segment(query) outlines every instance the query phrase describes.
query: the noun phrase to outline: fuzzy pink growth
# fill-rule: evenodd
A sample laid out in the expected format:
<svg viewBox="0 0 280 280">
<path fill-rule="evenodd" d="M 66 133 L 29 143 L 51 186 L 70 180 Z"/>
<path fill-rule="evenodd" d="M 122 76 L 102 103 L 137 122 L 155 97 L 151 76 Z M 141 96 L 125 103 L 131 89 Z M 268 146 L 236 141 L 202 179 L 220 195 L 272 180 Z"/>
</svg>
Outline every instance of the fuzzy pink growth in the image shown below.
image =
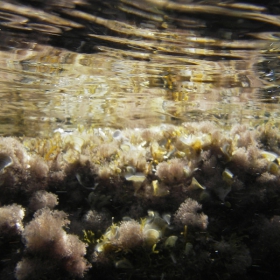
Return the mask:
<svg viewBox="0 0 280 280">
<path fill-rule="evenodd" d="M 200 214 L 196 212 L 202 209 L 202 205 L 200 204 L 196 201 L 190 198 L 187 198 L 180 206 L 176 213 L 175 212 L 174 220 L 177 225 L 180 226 L 184 225 L 197 227 L 203 229 L 203 230 L 207 228 L 208 222 L 208 216 L 203 213 Z"/>
</svg>

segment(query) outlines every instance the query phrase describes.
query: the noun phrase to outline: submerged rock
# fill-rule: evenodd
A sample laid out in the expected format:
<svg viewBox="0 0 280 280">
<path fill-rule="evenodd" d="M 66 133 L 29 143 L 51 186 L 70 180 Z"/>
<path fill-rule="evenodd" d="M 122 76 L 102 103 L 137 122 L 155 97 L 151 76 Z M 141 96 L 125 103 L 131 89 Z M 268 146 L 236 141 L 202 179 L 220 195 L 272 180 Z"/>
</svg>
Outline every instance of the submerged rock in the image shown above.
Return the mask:
<svg viewBox="0 0 280 280">
<path fill-rule="evenodd" d="M 152 270 L 147 262 L 152 262 L 152 267 L 162 266 L 171 267 L 163 272 L 168 276 L 176 272 L 178 263 L 183 267 L 182 275 L 194 268 L 194 274 L 204 269 L 215 275 L 221 271 L 225 274 L 228 269 L 232 275 L 245 275 L 247 267 L 258 258 L 254 244 L 258 244 L 263 238 L 261 226 L 269 226 L 269 223 L 258 223 L 255 214 L 267 216 L 267 211 L 276 217 L 280 194 L 280 177 L 278 161 L 278 144 L 280 137 L 275 128 L 267 125 L 259 126 L 252 134 L 249 127 L 235 127 L 225 131 L 213 124 L 186 123 L 182 126 L 163 126 L 156 128 L 119 131 L 109 130 L 77 130 L 72 132 L 71 139 L 83 139 L 75 150 L 76 156 L 70 162 L 66 156 L 73 148 L 68 135 L 58 134 L 46 139 L 34 138 L 18 139 L 11 148 L 5 138 L 0 138 L 0 143 L 3 150 L 3 168 L 1 176 L 0 199 L 1 204 L 17 203 L 17 206 L 2 206 L 1 228 L 17 231 L 13 238 L 23 237 L 26 250 L 21 252 L 22 261 L 16 265 L 16 277 L 21 280 L 33 275 L 47 261 L 51 267 L 56 267 L 61 275 L 67 271 L 74 277 L 84 276 L 88 280 L 103 267 L 112 275 L 137 269 L 141 277 Z M 47 230 L 47 216 L 51 223 L 57 223 L 57 229 Z M 34 262 L 33 257 L 35 248 L 42 257 L 39 262 Z M 76 258 L 82 266 L 71 269 L 68 267 Z M 267 148 L 267 137 L 273 132 L 275 146 L 270 143 Z M 122 135 L 130 149 L 124 151 L 119 135 Z M 191 142 L 182 142 L 181 135 L 187 135 L 191 133 Z M 21 213 L 26 212 L 26 219 L 16 217 L 18 209 L 22 209 Z M 238 256 L 239 260 L 231 264 L 227 256 Z M 207 136 L 207 145 L 202 144 L 201 131 Z M 156 130 L 158 134 L 158 138 L 147 140 Z M 79 251 L 71 250 L 73 242 L 80 247 Z M 58 260 L 58 264 L 46 259 L 51 256 Z M 33 212 L 38 209 L 35 219 L 31 220 Z M 248 235 L 250 239 L 250 245 L 245 241 Z M 64 211 L 49 210 L 56 207 Z M 64 254 L 58 247 L 63 245 Z M 69 225 L 67 232 L 62 228 Z M 260 234 L 253 234 L 252 228 Z M 28 266 L 28 272 L 24 270 L 24 266 Z M 51 275 L 51 270 L 44 270 Z M 161 275 L 157 270 L 154 275 Z M 40 221 L 44 218 L 44 226 Z M 199 142 L 199 146 L 192 145 Z M 64 241 L 58 241 L 61 237 Z M 264 262 L 264 266 L 270 266 Z"/>
</svg>

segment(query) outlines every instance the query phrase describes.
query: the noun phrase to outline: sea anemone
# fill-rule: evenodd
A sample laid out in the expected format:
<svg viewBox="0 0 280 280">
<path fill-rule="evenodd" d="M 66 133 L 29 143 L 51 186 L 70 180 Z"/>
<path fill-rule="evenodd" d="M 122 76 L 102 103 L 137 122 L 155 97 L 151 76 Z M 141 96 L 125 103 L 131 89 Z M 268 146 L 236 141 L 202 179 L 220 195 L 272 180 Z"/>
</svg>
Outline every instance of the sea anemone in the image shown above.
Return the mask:
<svg viewBox="0 0 280 280">
<path fill-rule="evenodd" d="M 118 232 L 119 236 L 117 242 L 118 246 L 126 250 L 135 247 L 139 246 L 143 243 L 144 235 L 143 237 L 143 232 L 141 228 L 141 226 L 137 221 L 133 220 L 128 220 L 130 221 L 124 221 L 120 224 Z"/>
<path fill-rule="evenodd" d="M 162 162 L 157 165 L 157 167 L 155 175 L 156 175 L 163 181 L 170 183 L 178 182 L 182 181 L 185 176 L 185 168 L 187 165 L 185 161 L 180 159 L 175 158 L 173 159 L 172 159 L 167 162 Z"/>
<path fill-rule="evenodd" d="M 75 235 L 67 234 L 63 228 L 65 226 L 69 224 L 69 220 L 67 218 L 67 214 L 62 211 L 52 211 L 47 208 L 40 209 L 34 214 L 34 218 L 25 228 L 22 235 L 28 255 L 27 259 L 25 258 L 17 264 L 16 272 L 17 280 L 33 278 L 36 271 L 36 269 L 32 270 L 28 270 L 32 275 L 28 274 L 23 264 L 27 262 L 32 265 L 33 261 L 35 269 L 38 266 L 37 259 L 39 263 L 43 261 L 48 257 L 51 262 L 51 267 L 59 268 L 66 271 L 73 276 L 82 277 L 85 272 L 90 266 L 84 258 L 86 251 L 86 245 Z M 43 275 L 52 275 L 53 271 L 49 271 L 49 267 L 44 267 L 38 276 Z M 30 257 L 31 262 L 26 261 Z M 34 255 L 37 256 L 35 261 Z"/>
<path fill-rule="evenodd" d="M 36 211 L 39 209 L 47 207 L 51 209 L 53 209 L 58 203 L 58 196 L 52 193 L 44 191 L 45 190 L 42 190 L 35 192 L 32 196 L 29 203 L 29 207 L 32 211 Z"/>
<path fill-rule="evenodd" d="M 1 235 L 15 235 L 20 234 L 23 230 L 23 226 L 22 221 L 24 217 L 25 213 L 25 211 L 23 207 L 19 205 L 15 204 L 10 205 L 4 206 L 0 208 L 0 231 Z"/>
<path fill-rule="evenodd" d="M 202 205 L 200 204 L 196 201 L 190 198 L 187 198 L 180 206 L 174 216 L 174 220 L 175 224 L 179 227 L 186 225 L 187 226 L 197 227 L 204 230 L 207 228 L 208 222 L 208 216 L 203 213 L 197 213 L 202 209 Z"/>
</svg>

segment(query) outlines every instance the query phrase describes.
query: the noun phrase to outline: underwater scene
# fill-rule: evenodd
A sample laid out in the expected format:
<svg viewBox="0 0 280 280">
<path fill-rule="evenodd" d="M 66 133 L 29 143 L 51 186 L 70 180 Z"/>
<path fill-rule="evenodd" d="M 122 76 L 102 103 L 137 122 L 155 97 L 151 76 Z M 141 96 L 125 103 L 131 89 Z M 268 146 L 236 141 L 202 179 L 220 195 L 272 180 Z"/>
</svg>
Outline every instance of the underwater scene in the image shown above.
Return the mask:
<svg viewBox="0 0 280 280">
<path fill-rule="evenodd" d="M 278 0 L 74 0 L 1 0 L 0 6 L 0 280 L 148 279 L 221 280 L 279 279 L 280 250 L 280 4 Z"/>
</svg>

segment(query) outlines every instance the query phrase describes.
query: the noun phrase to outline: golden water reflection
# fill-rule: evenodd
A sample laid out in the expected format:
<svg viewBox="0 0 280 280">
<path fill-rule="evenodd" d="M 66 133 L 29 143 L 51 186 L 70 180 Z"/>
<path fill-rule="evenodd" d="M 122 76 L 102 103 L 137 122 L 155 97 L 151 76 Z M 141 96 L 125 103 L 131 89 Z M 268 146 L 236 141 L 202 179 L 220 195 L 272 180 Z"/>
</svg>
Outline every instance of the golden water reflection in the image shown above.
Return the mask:
<svg viewBox="0 0 280 280">
<path fill-rule="evenodd" d="M 201 4 L 182 4 L 169 1 L 146 0 L 146 5 L 141 1 L 117 1 L 113 8 L 109 0 L 106 7 L 95 11 L 98 1 L 90 6 L 84 1 L 61 1 L 59 7 L 49 3 L 48 9 L 26 6 L 19 2 L 16 6 L 5 1 L 0 4 L 0 18 L 3 38 L 0 51 L 0 92 L 1 96 L 0 117 L 0 135 L 51 135 L 56 128 L 71 130 L 80 125 L 102 127 L 107 126 L 119 128 L 132 127 L 145 127 L 162 123 L 171 123 L 176 124 L 186 121 L 212 120 L 223 126 L 235 123 L 245 123 L 257 124 L 265 121 L 270 117 L 279 122 L 279 32 L 272 31 L 280 25 L 280 18 L 269 13 L 265 7 L 255 5 L 215 3 L 210 6 Z M 215 25 L 216 19 L 206 17 L 209 13 L 218 17 L 225 15 L 231 18 L 236 28 L 242 19 L 244 26 L 240 29 L 229 28 L 225 19 L 221 28 L 213 30 L 209 23 Z M 253 22 L 260 26 L 258 31 L 245 25 Z M 64 38 L 65 44 L 61 46 L 57 45 L 60 37 Z M 77 42 L 76 49 L 72 46 Z"/>
</svg>

